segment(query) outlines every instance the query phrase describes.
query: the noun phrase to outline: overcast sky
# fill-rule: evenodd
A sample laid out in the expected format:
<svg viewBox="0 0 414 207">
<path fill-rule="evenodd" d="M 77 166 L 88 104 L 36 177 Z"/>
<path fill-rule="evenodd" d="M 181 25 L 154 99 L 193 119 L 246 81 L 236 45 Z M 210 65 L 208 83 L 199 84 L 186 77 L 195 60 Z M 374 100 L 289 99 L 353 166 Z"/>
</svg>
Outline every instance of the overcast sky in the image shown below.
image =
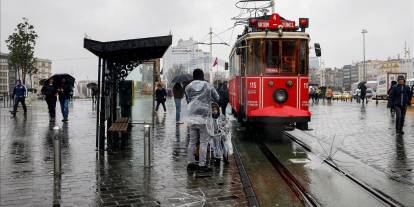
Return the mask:
<svg viewBox="0 0 414 207">
<path fill-rule="evenodd" d="M 27 17 L 34 26 L 39 35 L 36 50 L 36 57 L 52 59 L 53 63 L 53 72 L 63 72 L 74 73 L 78 79 L 95 79 L 97 75 L 97 58 L 83 48 L 83 38 L 85 33 L 93 39 L 103 41 L 148 37 L 152 36 L 167 35 L 172 32 L 175 44 L 179 38 L 185 39 L 192 37 L 196 40 L 204 41 L 211 25 L 214 32 L 219 33 L 233 26 L 232 18 L 241 12 L 234 6 L 236 0 L 58 0 L 1 0 L 1 52 L 7 52 L 4 41 L 13 31 L 17 23 L 21 21 L 22 17 Z M 276 4 L 276 11 L 287 19 L 296 20 L 300 17 L 310 17 L 310 27 L 309 32 L 313 42 L 321 42 L 324 62 L 327 67 L 339 67 L 362 59 L 362 38 L 361 31 L 364 27 L 368 30 L 366 55 L 368 59 L 385 59 L 402 54 L 405 40 L 414 54 L 414 0 L 278 0 Z M 215 41 L 225 41 L 232 44 L 241 27 L 235 29 L 232 36 L 232 30 L 219 35 L 221 39 L 215 38 Z M 215 46 L 213 50 L 214 55 L 226 60 L 230 49 L 226 46 Z"/>
</svg>

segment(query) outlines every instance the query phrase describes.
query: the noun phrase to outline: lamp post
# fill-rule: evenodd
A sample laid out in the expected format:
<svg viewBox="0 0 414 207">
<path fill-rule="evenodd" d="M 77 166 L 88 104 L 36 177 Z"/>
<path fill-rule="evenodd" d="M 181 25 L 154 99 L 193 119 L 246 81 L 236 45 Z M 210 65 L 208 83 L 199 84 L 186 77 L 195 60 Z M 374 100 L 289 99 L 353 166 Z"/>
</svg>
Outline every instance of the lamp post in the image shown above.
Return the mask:
<svg viewBox="0 0 414 207">
<path fill-rule="evenodd" d="M 361 32 L 363 36 L 363 80 L 366 81 L 367 81 L 367 77 L 366 64 L 365 46 L 365 34 L 369 32 L 365 29 L 362 29 L 362 32 Z"/>
</svg>

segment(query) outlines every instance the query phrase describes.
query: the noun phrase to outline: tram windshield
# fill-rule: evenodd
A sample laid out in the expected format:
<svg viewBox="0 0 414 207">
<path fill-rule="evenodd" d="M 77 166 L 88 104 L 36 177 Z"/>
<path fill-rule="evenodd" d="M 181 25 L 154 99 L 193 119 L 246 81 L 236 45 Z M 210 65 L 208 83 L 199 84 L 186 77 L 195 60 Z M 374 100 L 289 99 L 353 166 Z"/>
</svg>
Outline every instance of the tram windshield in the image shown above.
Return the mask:
<svg viewBox="0 0 414 207">
<path fill-rule="evenodd" d="M 273 74 L 296 75 L 300 74 L 307 75 L 308 71 L 307 69 L 308 59 L 308 47 L 307 40 L 289 39 L 280 40 L 278 39 L 252 39 L 247 41 L 248 46 L 247 59 L 247 74 L 253 75 L 266 74 Z"/>
</svg>

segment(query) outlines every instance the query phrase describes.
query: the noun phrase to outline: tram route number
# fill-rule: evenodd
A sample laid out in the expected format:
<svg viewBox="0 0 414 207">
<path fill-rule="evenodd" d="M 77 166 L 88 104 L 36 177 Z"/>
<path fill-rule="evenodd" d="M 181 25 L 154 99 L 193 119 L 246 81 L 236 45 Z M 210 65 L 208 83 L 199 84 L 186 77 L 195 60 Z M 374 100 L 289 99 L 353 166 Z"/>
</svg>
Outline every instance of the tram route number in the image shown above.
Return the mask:
<svg viewBox="0 0 414 207">
<path fill-rule="evenodd" d="M 249 82 L 249 88 L 252 89 L 256 89 L 257 87 L 257 86 L 256 82 Z"/>
</svg>

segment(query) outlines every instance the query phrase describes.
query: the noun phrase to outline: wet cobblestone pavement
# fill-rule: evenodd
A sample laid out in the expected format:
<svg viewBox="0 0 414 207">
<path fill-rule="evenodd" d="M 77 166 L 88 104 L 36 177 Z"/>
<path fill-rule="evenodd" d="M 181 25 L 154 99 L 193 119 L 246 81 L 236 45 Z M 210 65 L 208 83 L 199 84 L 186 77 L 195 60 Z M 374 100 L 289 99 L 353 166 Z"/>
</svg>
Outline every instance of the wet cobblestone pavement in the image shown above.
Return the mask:
<svg viewBox="0 0 414 207">
<path fill-rule="evenodd" d="M 403 136 L 397 136 L 395 132 L 395 122 L 389 111 L 386 107 L 386 103 L 380 102 L 377 106 L 374 101 L 365 106 L 355 103 L 333 102 L 332 105 L 324 104 L 314 105 L 310 107 L 312 114 L 312 120 L 310 124 L 311 131 L 307 132 L 329 143 L 332 143 L 333 148 L 340 148 L 352 156 L 358 159 L 364 163 L 387 174 L 392 179 L 396 179 L 414 186 L 414 108 L 410 108 L 407 112 L 406 117 L 406 121 L 404 129 L 405 133 Z"/>
<path fill-rule="evenodd" d="M 49 123 L 46 106 L 43 102 L 37 101 L 30 106 L 28 114 L 18 113 L 17 118 L 11 118 L 8 109 L 0 107 L 0 206 L 51 206 L 55 202 L 63 206 L 243 206 L 248 206 L 236 166 L 233 159 L 228 167 L 215 168 L 211 176 L 199 177 L 187 174 L 186 165 L 187 128 L 185 124 L 176 126 L 174 105 L 172 99 L 167 102 L 167 114 L 159 113 L 155 121 L 154 157 L 152 169 L 145 169 L 143 165 L 143 125 L 133 125 L 129 148 L 125 151 L 101 155 L 95 152 L 95 115 L 90 101 L 77 100 L 71 105 L 69 121 L 66 125 L 61 122 L 59 113 L 56 123 Z M 55 125 L 61 128 L 59 133 L 62 138 L 62 174 L 61 179 L 53 177 L 53 129 Z M 150 113 L 151 99 L 136 99 L 133 111 L 133 119 L 140 122 L 147 120 Z"/>
</svg>

